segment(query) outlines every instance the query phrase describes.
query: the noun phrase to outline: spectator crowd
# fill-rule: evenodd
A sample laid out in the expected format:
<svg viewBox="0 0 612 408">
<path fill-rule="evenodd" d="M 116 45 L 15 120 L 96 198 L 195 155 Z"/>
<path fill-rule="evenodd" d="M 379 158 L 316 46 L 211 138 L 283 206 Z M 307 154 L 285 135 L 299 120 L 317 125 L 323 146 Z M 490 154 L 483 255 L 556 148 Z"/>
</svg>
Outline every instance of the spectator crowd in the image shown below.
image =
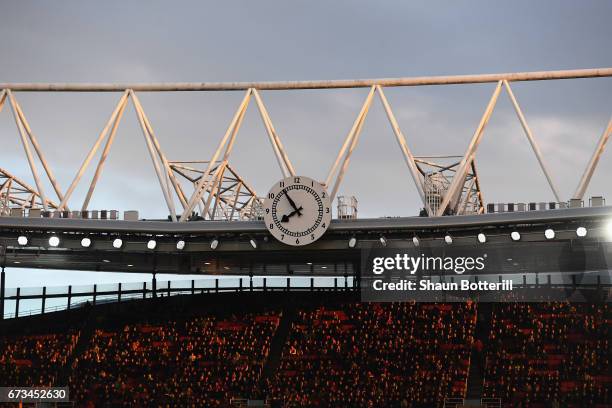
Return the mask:
<svg viewBox="0 0 612 408">
<path fill-rule="evenodd" d="M 610 311 L 608 305 L 556 303 L 506 303 L 493 305 L 489 329 L 482 341 L 476 338 L 479 306 L 475 303 L 434 304 L 430 303 L 362 303 L 352 300 L 236 307 L 225 313 L 209 310 L 182 314 L 169 311 L 163 316 L 120 320 L 111 324 L 98 324 L 95 320 L 77 330 L 21 336 L 0 334 L 0 386 L 69 386 L 72 400 L 82 407 L 114 406 L 225 407 L 240 399 L 265 399 L 274 407 L 443 407 L 445 398 L 466 396 L 472 352 L 478 346 L 485 356 L 483 397 L 500 397 L 506 407 L 612 407 L 610 361 Z"/>
</svg>

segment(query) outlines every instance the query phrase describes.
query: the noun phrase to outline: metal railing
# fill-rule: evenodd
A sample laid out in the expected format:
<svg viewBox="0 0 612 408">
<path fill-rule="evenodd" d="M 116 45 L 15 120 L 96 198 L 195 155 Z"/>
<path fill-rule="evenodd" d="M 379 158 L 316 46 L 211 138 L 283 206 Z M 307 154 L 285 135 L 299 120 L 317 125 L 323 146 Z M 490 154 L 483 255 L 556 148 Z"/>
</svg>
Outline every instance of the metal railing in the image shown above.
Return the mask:
<svg viewBox="0 0 612 408">
<path fill-rule="evenodd" d="M 183 295 L 209 294 L 216 293 L 310 291 L 324 291 L 353 290 L 355 281 L 351 276 L 336 277 L 227 277 L 210 279 L 169 281 L 158 281 L 154 279 L 148 282 L 125 283 L 94 285 L 27 288 L 7 288 L 4 298 L 4 311 L 10 302 L 12 306 L 12 312 L 5 312 L 2 318 L 7 319 L 37 315 L 51 312 L 81 308 L 88 304 L 95 305 L 120 302 L 133 299 L 147 299 Z M 23 310 L 23 302 L 40 302 L 40 306 Z M 62 300 L 61 304 L 49 305 L 48 302 Z"/>
</svg>

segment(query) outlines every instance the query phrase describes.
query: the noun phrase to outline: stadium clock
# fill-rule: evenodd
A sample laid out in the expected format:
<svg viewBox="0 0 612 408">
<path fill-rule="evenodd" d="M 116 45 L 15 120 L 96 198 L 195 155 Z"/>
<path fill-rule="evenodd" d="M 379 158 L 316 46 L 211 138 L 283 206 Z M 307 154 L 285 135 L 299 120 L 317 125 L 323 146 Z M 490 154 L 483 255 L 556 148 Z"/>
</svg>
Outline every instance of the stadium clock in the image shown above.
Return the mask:
<svg viewBox="0 0 612 408">
<path fill-rule="evenodd" d="M 289 245 L 296 246 L 306 245 L 315 241 L 321 237 L 329 226 L 331 221 L 331 207 L 329 195 L 321 184 L 307 177 L 297 176 L 286 178 L 276 183 L 270 190 L 264 202 L 264 220 L 269 231 L 279 241 Z"/>
</svg>

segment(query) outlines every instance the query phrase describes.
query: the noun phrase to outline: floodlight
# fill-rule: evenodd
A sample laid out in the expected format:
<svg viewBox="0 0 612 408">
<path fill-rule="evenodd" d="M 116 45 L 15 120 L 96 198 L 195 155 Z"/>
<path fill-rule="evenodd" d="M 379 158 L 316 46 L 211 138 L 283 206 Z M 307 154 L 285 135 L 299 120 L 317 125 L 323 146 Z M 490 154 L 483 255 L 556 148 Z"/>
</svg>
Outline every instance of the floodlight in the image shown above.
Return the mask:
<svg viewBox="0 0 612 408">
<path fill-rule="evenodd" d="M 420 241 L 419 240 L 415 235 L 412 239 L 414 246 L 417 247 L 420 245 Z"/>
<path fill-rule="evenodd" d="M 612 241 L 612 220 L 611 220 L 606 224 L 605 233 L 607 240 Z"/>
<path fill-rule="evenodd" d="M 56 236 L 51 236 L 53 237 L 50 237 L 48 242 L 51 247 L 57 247 L 59 244 L 60 243 L 60 239 Z"/>
<path fill-rule="evenodd" d="M 447 234 L 444 238 L 445 243 L 449 245 L 453 243 L 453 240 L 451 236 Z"/>
<path fill-rule="evenodd" d="M 178 250 L 182 250 L 184 249 L 186 244 L 184 240 L 178 240 L 176 244 L 176 249 Z"/>
<path fill-rule="evenodd" d="M 387 241 L 385 237 L 383 236 L 382 235 L 379 239 L 380 242 L 383 247 L 386 247 L 387 245 Z"/>
<path fill-rule="evenodd" d="M 547 228 L 549 229 L 546 229 L 544 234 L 545 234 L 546 239 L 550 240 L 555 238 L 555 231 L 553 229 Z"/>
<path fill-rule="evenodd" d="M 257 249 L 257 243 L 254 239 L 250 239 L 249 242 L 251 246 L 255 249 Z"/>
<path fill-rule="evenodd" d="M 29 241 L 27 237 L 25 236 L 19 236 L 17 239 L 18 244 L 21 246 L 25 246 L 27 245 Z"/>
<path fill-rule="evenodd" d="M 483 233 L 479 233 L 477 237 L 478 241 L 481 243 L 486 243 L 487 239 L 486 235 Z"/>
<path fill-rule="evenodd" d="M 218 247 L 219 243 L 219 240 L 215 238 L 215 239 L 212 240 L 210 244 L 210 248 L 213 250 L 214 250 Z"/>
<path fill-rule="evenodd" d="M 521 238 L 521 234 L 517 231 L 513 231 L 511 234 L 511 239 L 514 241 L 519 241 Z"/>
<path fill-rule="evenodd" d="M 123 242 L 122 239 L 118 238 L 116 238 L 113 242 L 113 244 L 112 244 L 114 248 L 119 249 L 123 246 Z"/>
<path fill-rule="evenodd" d="M 86 237 L 81 240 L 81 246 L 85 248 L 89 248 L 90 247 L 92 242 L 90 238 L 89 238 Z"/>
<path fill-rule="evenodd" d="M 578 227 L 576 230 L 576 235 L 579 237 L 585 237 L 587 234 L 587 229 L 584 227 Z"/>
<path fill-rule="evenodd" d="M 150 250 L 154 250 L 156 248 L 157 244 L 158 243 L 154 240 L 149 240 L 147 244 L 147 248 Z"/>
<path fill-rule="evenodd" d="M 356 236 L 355 238 L 354 236 L 350 238 L 348 242 L 348 246 L 351 248 L 354 248 L 356 246 L 357 242 Z"/>
</svg>

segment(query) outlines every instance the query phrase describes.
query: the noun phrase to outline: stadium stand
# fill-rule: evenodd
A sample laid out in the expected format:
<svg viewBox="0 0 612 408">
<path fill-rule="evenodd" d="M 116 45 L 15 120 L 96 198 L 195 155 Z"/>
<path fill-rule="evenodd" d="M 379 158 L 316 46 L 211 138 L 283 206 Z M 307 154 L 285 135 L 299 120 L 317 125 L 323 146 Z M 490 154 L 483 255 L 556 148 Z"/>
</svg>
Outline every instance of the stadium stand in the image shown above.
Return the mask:
<svg viewBox="0 0 612 408">
<path fill-rule="evenodd" d="M 549 407 L 551 401 L 563 401 L 565 407 L 608 407 L 612 398 L 610 386 L 612 379 L 610 368 L 610 326 L 612 322 L 608 304 L 596 305 L 580 303 L 575 304 L 563 303 L 510 303 L 495 305 L 489 340 L 486 344 L 487 363 L 485 377 L 485 395 L 491 397 L 501 397 L 508 407 Z"/>
<path fill-rule="evenodd" d="M 484 353 L 486 364 L 477 381 L 484 382 L 483 397 L 501 398 L 505 407 L 611 407 L 609 353 L 610 312 L 608 305 L 552 303 L 529 304 L 523 303 L 494 304 L 489 316 L 484 346 L 475 338 L 480 305 L 473 303 L 436 304 L 428 303 L 361 303 L 355 292 L 285 293 L 206 294 L 202 295 L 131 301 L 2 322 L 0 332 L 2 385 L 70 385 L 71 397 L 79 407 L 118 406 L 239 406 L 249 400 L 264 400 L 273 407 L 443 407 L 445 399 L 465 399 L 474 370 L 469 371 L 475 350 Z"/>
</svg>

